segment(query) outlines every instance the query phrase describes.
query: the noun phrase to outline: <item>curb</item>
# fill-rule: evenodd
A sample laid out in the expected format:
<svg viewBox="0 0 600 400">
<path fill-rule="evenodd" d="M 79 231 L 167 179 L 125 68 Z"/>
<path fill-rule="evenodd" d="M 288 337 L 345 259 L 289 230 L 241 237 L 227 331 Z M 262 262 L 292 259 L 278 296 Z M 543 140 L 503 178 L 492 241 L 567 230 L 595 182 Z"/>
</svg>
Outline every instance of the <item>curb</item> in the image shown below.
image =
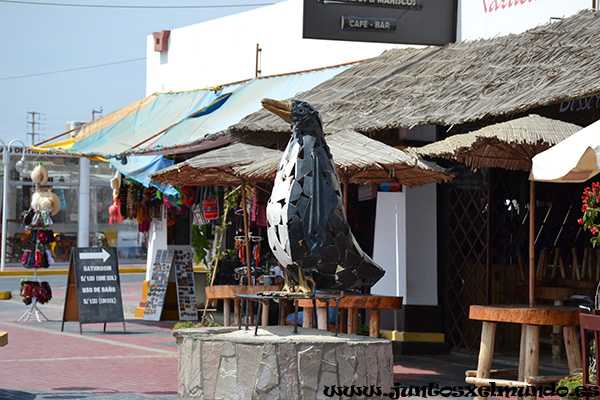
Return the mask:
<svg viewBox="0 0 600 400">
<path fill-rule="evenodd" d="M 64 306 L 65 298 L 61 297 L 53 297 L 47 304 L 54 306 Z M 6 300 L 18 302 L 22 302 L 22 298 L 19 291 L 14 291 L 10 292 L 5 292 L 13 295 Z M 136 307 L 132 305 L 123 304 L 123 312 L 126 314 L 134 315 Z M 4 292 L 0 292 L 0 294 L 2 293 Z"/>
<path fill-rule="evenodd" d="M 36 272 L 36 271 L 29 269 L 30 270 L 1 271 L 0 276 L 33 276 Z M 37 270 L 37 274 L 37 276 L 44 275 L 67 275 L 69 270 L 67 269 L 48 269 L 44 270 Z M 130 273 L 146 273 L 146 267 L 126 267 L 124 268 L 119 268 L 119 274 Z"/>
</svg>

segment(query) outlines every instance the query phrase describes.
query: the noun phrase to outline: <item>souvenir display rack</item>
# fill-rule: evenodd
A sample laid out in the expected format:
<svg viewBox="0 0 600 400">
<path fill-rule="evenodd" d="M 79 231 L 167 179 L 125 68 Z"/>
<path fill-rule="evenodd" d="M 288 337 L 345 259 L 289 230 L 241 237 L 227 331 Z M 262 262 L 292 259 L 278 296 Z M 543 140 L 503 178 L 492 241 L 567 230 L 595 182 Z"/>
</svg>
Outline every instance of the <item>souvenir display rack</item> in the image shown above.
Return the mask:
<svg viewBox="0 0 600 400">
<path fill-rule="evenodd" d="M 49 190 L 42 192 L 41 187 L 48 182 L 48 174 L 46 169 L 40 162 L 34 169 L 31 176 L 36 185 L 32 196 L 31 207 L 24 216 L 22 222 L 25 227 L 21 240 L 26 243 L 34 243 L 34 249 L 24 249 L 21 263 L 25 269 L 34 269 L 34 276 L 32 281 L 25 279 L 21 281 L 20 293 L 25 304 L 29 306 L 28 310 L 17 321 L 28 321 L 34 313 L 38 322 L 42 322 L 40 315 L 47 321 L 49 320 L 38 307 L 38 304 L 44 304 L 51 300 L 52 296 L 51 288 L 48 282 L 39 282 L 37 278 L 37 268 L 47 268 L 54 263 L 50 248 L 50 244 L 55 241 L 54 234 L 47 228 L 53 224 L 51 217 L 60 210 L 60 199 Z"/>
</svg>

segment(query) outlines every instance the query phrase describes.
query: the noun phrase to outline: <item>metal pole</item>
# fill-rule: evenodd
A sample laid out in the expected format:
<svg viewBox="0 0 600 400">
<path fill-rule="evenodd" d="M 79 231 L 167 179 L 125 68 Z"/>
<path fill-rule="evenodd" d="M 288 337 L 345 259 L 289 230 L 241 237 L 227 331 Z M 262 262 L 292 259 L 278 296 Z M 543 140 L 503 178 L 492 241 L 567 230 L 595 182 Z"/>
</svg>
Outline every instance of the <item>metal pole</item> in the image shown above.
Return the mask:
<svg viewBox="0 0 600 400">
<path fill-rule="evenodd" d="M 1 248 L 0 259 L 1 257 L 0 266 L 0 271 L 4 271 L 5 266 L 6 252 L 6 211 L 7 196 L 8 176 L 8 161 L 9 163 L 7 147 L 1 139 L 0 142 L 2 144 L 3 160 L 4 171 L 3 180 L 3 188 L 2 211 L 2 225 Z"/>
<path fill-rule="evenodd" d="M 534 308 L 535 304 L 535 207 L 535 181 L 531 180 L 530 183 L 530 205 L 529 216 L 530 220 L 529 227 L 529 306 Z"/>
<path fill-rule="evenodd" d="M 243 217 L 246 253 L 247 276 L 248 280 L 248 286 L 252 286 L 251 277 L 250 246 L 250 242 L 247 210 L 246 187 L 245 179 L 241 183 L 242 197 Z"/>
<path fill-rule="evenodd" d="M 10 155 L 10 149 L 13 143 L 20 142 L 22 146 L 22 160 L 24 159 L 25 153 L 25 145 L 21 140 L 13 139 L 7 146 L 0 140 L 2 144 L 3 150 L 4 176 L 3 174 L 3 190 L 2 213 L 2 234 L 1 243 L 0 266 L 0 271 L 4 271 L 6 262 L 7 222 L 7 217 L 8 209 L 7 205 L 8 199 L 7 193 L 8 187 Z"/>
<path fill-rule="evenodd" d="M 78 247 L 89 247 L 90 221 L 90 159 L 81 156 L 79 160 L 80 166 L 79 204 L 78 211 L 79 211 L 78 228 L 78 237 L 77 241 Z"/>
</svg>

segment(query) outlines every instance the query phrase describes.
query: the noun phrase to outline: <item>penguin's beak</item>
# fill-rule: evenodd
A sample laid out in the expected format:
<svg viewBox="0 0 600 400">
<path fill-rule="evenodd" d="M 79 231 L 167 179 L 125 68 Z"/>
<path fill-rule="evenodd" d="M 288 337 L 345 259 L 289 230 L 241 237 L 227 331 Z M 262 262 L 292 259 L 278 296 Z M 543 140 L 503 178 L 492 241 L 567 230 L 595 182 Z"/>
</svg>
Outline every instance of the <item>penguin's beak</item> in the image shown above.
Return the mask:
<svg viewBox="0 0 600 400">
<path fill-rule="evenodd" d="M 292 123 L 291 115 L 292 109 L 292 102 L 283 102 L 271 99 L 265 98 L 261 100 L 261 102 L 263 107 L 267 110 L 282 118 L 285 122 Z"/>
</svg>

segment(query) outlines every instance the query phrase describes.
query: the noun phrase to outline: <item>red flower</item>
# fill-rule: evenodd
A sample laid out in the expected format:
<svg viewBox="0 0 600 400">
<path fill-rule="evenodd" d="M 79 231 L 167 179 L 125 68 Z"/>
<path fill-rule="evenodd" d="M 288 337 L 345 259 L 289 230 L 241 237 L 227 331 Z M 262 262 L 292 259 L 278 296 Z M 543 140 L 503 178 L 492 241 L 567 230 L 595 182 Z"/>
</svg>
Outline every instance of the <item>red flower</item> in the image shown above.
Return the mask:
<svg viewBox="0 0 600 400">
<path fill-rule="evenodd" d="M 582 208 L 582 212 L 586 212 L 587 208 L 588 208 L 588 204 L 583 204 Z"/>
<path fill-rule="evenodd" d="M 584 222 L 582 218 L 578 219 L 577 222 L 581 225 L 583 225 Z"/>
<path fill-rule="evenodd" d="M 592 234 L 595 235 L 599 232 L 598 231 L 597 227 L 594 226 L 591 231 L 592 231 Z"/>
</svg>

